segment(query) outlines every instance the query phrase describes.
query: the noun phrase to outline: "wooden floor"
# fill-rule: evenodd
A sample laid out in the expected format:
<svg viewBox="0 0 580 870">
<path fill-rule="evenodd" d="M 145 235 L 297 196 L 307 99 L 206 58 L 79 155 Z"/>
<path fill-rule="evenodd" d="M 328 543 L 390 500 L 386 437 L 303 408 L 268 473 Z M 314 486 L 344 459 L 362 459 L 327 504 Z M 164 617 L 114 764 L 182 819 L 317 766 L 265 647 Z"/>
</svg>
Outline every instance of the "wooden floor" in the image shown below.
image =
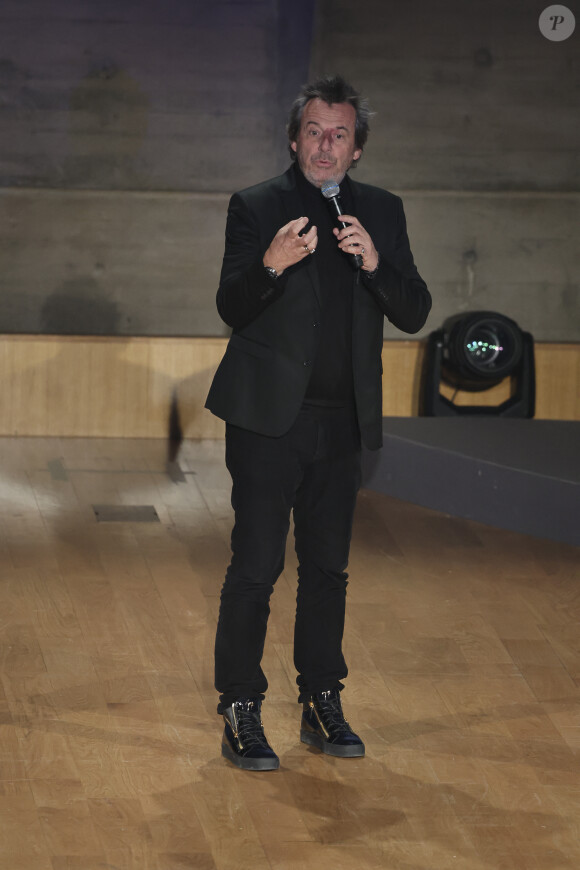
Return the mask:
<svg viewBox="0 0 580 870">
<path fill-rule="evenodd" d="M 188 442 L 167 474 L 162 441 L 25 439 L 0 438 L 0 870 L 360 870 L 577 870 L 580 865 L 580 550 L 450 518 L 369 492 L 361 492 L 352 552 L 345 648 L 351 671 L 343 697 L 347 715 L 366 743 L 367 758 L 342 760 L 321 756 L 300 744 L 291 647 L 295 562 L 291 549 L 274 597 L 265 665 L 272 686 L 263 712 L 268 735 L 282 760 L 278 772 L 252 773 L 234 770 L 219 756 L 221 730 L 212 683 L 212 649 L 220 586 L 229 555 L 229 489 L 221 442 Z M 160 522 L 137 522 L 136 506 L 154 506 Z M 110 522 L 97 522 L 95 504 L 101 518 L 114 507 Z"/>
</svg>

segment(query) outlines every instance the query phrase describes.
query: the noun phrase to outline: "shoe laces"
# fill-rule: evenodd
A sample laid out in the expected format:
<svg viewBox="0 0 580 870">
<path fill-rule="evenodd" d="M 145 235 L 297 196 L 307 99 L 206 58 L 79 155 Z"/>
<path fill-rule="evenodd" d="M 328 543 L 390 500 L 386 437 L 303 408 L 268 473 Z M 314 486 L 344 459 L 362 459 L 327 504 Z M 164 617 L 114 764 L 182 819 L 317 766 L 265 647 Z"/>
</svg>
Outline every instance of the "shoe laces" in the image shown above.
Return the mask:
<svg viewBox="0 0 580 870">
<path fill-rule="evenodd" d="M 241 704 L 236 704 L 237 735 L 241 743 L 246 747 L 259 746 L 269 748 L 266 737 L 264 733 L 260 714 L 258 710 L 251 710 Z"/>
<path fill-rule="evenodd" d="M 344 716 L 341 705 L 340 697 L 328 692 L 321 692 L 316 696 L 316 701 L 318 706 L 320 715 L 323 720 L 325 726 L 328 730 L 337 731 L 352 732 L 350 726 Z"/>
</svg>

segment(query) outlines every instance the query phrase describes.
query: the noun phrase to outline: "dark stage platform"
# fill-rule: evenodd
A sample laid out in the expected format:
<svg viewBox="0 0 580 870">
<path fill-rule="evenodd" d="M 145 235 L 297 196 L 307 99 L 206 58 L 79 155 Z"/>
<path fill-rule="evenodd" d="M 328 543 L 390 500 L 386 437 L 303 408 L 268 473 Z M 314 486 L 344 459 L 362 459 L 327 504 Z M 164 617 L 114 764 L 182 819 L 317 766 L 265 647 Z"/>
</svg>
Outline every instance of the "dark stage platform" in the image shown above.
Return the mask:
<svg viewBox="0 0 580 870">
<path fill-rule="evenodd" d="M 380 452 L 365 451 L 363 458 L 363 486 L 392 496 L 455 516 L 471 519 L 497 527 L 580 546 L 580 422 L 475 417 L 453 418 L 392 418 L 383 419 L 384 447 Z"/>
</svg>

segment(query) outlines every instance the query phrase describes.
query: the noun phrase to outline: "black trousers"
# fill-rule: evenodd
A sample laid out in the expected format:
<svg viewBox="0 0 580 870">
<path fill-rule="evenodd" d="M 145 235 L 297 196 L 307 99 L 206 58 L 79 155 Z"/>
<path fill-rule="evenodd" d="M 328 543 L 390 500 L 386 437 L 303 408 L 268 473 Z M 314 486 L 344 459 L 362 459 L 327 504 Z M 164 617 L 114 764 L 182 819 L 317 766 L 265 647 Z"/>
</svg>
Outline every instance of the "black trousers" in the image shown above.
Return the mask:
<svg viewBox="0 0 580 870">
<path fill-rule="evenodd" d="M 291 430 L 279 439 L 263 436 L 228 424 L 226 428 L 226 464 L 232 478 L 232 505 L 236 516 L 232 536 L 232 557 L 222 590 L 215 648 L 215 685 L 220 694 L 219 713 L 239 697 L 263 697 L 268 685 L 261 664 L 268 621 L 270 595 L 283 567 L 291 510 L 294 516 L 295 544 L 299 563 L 297 601 L 294 637 L 294 658 L 301 701 L 308 693 L 333 688 L 348 674 L 342 650 L 349 550 L 356 497 L 360 484 L 360 437 L 353 409 L 304 406 Z"/>
</svg>

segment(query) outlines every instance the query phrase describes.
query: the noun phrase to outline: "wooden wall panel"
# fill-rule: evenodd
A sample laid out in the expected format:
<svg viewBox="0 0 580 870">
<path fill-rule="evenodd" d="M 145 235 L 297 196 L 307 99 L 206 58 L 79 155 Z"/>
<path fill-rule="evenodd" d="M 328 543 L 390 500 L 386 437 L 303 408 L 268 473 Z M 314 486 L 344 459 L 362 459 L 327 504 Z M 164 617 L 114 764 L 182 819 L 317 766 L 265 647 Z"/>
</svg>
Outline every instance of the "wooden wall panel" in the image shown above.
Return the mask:
<svg viewBox="0 0 580 870">
<path fill-rule="evenodd" d="M 567 419 L 576 420 L 580 419 L 580 344 L 562 345 L 538 344 L 536 348 L 536 380 L 538 416 L 547 419 Z"/>
<path fill-rule="evenodd" d="M 114 437 L 165 437 L 169 430 L 169 416 L 173 398 L 177 401 L 181 426 L 186 438 L 223 438 L 224 424 L 204 409 L 203 404 L 213 375 L 226 346 L 226 339 L 61 337 L 3 336 L 0 340 L 0 435 Z M 536 348 L 537 418 L 580 420 L 580 345 L 537 344 Z M 419 386 L 424 344 L 418 341 L 385 342 L 383 353 L 383 400 L 385 416 L 412 416 L 418 413 Z M 505 398 L 505 385 L 477 396 L 478 403 L 496 404 Z M 456 398 L 457 403 L 472 403 L 473 395 L 460 393 Z"/>
</svg>

